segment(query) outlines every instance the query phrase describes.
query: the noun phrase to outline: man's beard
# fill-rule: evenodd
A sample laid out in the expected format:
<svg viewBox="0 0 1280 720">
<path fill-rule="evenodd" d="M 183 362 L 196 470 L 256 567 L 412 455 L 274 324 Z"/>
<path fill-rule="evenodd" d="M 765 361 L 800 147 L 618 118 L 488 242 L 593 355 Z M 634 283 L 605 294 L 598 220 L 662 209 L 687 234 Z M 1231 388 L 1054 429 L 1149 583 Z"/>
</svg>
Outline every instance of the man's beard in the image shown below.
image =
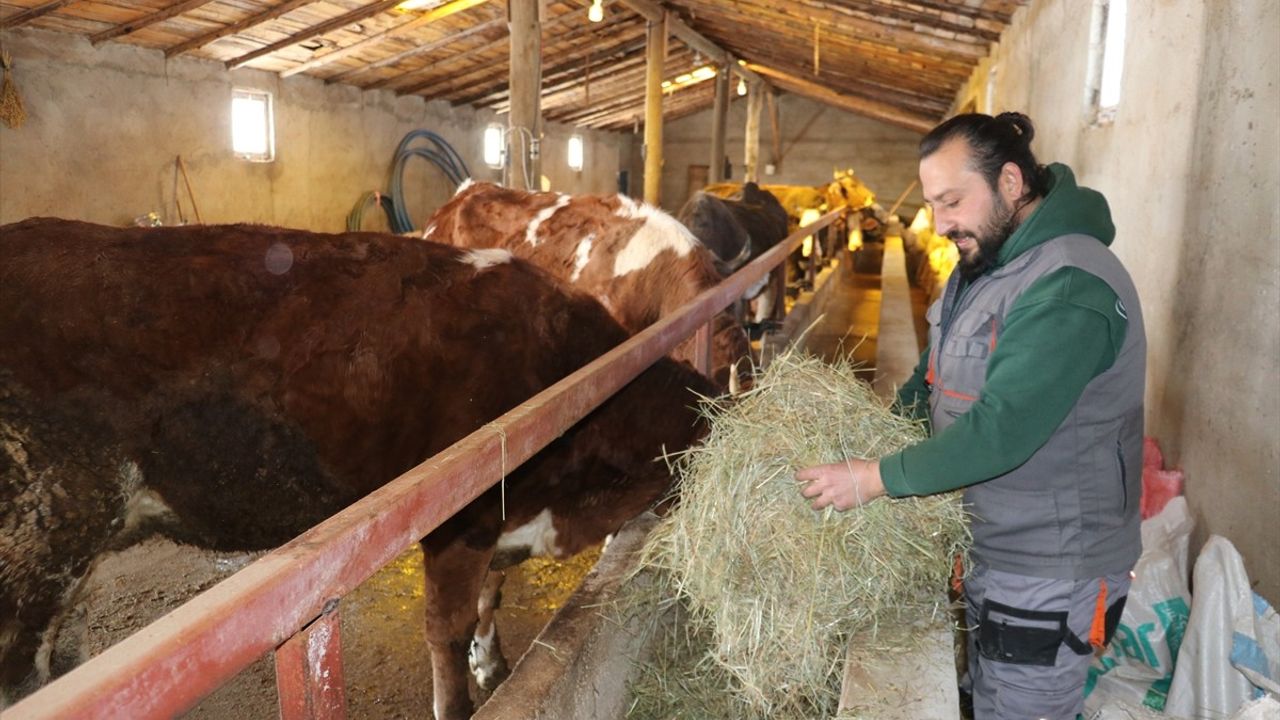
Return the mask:
<svg viewBox="0 0 1280 720">
<path fill-rule="evenodd" d="M 994 198 L 993 209 L 976 234 L 960 229 L 953 230 L 946 235 L 953 242 L 964 237 L 973 238 L 976 242 L 976 251 L 968 258 L 962 254 L 958 264 L 958 269 L 966 282 L 972 282 L 993 267 L 1004 244 L 1017 228 L 1016 212 L 997 193 L 993 193 Z"/>
</svg>

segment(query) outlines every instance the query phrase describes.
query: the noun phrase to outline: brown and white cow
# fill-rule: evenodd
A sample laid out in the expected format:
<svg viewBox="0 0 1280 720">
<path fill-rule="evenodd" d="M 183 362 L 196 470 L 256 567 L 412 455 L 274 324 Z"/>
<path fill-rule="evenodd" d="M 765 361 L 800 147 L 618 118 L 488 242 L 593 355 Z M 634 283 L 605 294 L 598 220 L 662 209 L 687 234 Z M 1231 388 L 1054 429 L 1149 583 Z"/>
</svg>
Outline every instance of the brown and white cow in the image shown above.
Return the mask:
<svg viewBox="0 0 1280 720">
<path fill-rule="evenodd" d="M 722 281 L 712 255 L 685 226 L 663 211 L 623 195 L 571 195 L 549 192 L 524 192 L 485 182 L 468 181 L 429 220 L 424 239 L 471 248 L 505 248 L 598 299 L 632 335 Z M 746 335 L 729 314 L 721 312 L 715 319 L 712 353 L 712 374 L 722 388 L 727 386 L 732 365 L 738 363 L 740 376 L 745 378 L 751 350 Z M 694 354 L 692 338 L 674 349 L 673 358 L 692 361 Z"/>
<path fill-rule="evenodd" d="M 501 250 L 463 250 L 414 239 L 368 233 L 325 235 L 256 226 L 118 229 L 62 220 L 34 219 L 0 228 L 0 686 L 10 699 L 46 679 L 49 648 L 40 639 L 100 554 L 155 532 L 215 550 L 254 550 L 281 544 L 474 430 L 624 340 L 628 334 L 598 302 Z M 600 540 L 669 491 L 670 475 L 658 455 L 689 446 L 701 432 L 693 393 L 714 393 L 711 383 L 688 366 L 665 358 L 506 479 L 505 521 L 497 488 L 487 492 L 421 541 L 426 561 L 427 633 L 433 664 L 437 718 L 452 720 L 471 715 L 467 653 L 477 621 L 477 606 L 489 567 L 535 554 L 568 555 Z"/>
</svg>

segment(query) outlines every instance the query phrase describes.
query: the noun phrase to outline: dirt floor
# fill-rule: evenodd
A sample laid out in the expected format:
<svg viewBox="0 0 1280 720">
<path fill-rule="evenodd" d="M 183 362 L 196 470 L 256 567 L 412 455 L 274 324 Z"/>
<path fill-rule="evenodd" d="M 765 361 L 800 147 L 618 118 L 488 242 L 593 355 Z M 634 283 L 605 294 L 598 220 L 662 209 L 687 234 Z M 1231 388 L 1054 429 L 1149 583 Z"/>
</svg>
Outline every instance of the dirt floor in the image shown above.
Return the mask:
<svg viewBox="0 0 1280 720">
<path fill-rule="evenodd" d="M 424 602 L 421 556 L 416 544 L 350 594 L 341 607 L 343 656 L 349 717 L 374 720 L 430 717 L 432 704 L 430 665 L 423 634 Z M 104 558 L 87 583 L 81 604 L 58 637 L 55 666 L 63 671 L 83 658 L 91 657 L 253 561 L 258 554 L 214 553 L 156 538 Z M 563 563 L 533 559 L 509 571 L 497 620 L 505 651 L 512 666 L 539 631 L 573 592 L 599 556 L 598 550 L 589 550 Z M 206 720 L 241 720 L 278 717 L 273 661 L 268 654 L 184 716 Z"/>
</svg>

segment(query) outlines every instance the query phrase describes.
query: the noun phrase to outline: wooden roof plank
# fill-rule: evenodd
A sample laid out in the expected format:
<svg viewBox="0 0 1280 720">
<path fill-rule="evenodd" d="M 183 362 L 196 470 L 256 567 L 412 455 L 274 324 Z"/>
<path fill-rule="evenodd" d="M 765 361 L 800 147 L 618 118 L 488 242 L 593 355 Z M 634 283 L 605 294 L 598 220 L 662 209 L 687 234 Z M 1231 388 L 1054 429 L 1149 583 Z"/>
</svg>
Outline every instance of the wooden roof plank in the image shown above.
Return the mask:
<svg viewBox="0 0 1280 720">
<path fill-rule="evenodd" d="M 281 40 L 226 62 L 227 69 L 236 69 L 256 59 L 276 52 L 312 38 L 389 10 L 403 0 L 377 0 L 377 1 L 291 35 Z"/>
<path fill-rule="evenodd" d="M 420 54 L 426 54 L 476 35 L 495 29 L 502 29 L 505 37 L 506 27 L 506 18 L 497 18 L 471 27 L 457 33 L 448 34 L 435 41 L 411 47 L 403 51 L 359 67 L 348 70 L 326 79 L 327 83 L 349 82 L 364 73 L 392 65 Z"/>
<path fill-rule="evenodd" d="M 909 112 L 887 103 L 843 95 L 817 83 L 764 66 L 755 65 L 752 69 L 777 81 L 780 86 L 807 97 L 868 117 L 922 133 L 926 133 L 936 125 L 936 119 Z"/>
<path fill-rule="evenodd" d="M 90 37 L 91 44 L 97 45 L 105 41 L 133 33 L 154 24 L 159 23 L 207 4 L 214 0 L 186 0 L 159 11 L 128 22 L 96 34 Z"/>
<path fill-rule="evenodd" d="M 399 94 L 422 94 L 429 97 L 460 92 L 486 82 L 491 82 L 497 86 L 508 74 L 505 59 L 503 63 L 470 69 L 460 75 L 442 72 L 442 68 L 435 68 L 436 72 L 431 76 L 407 86 L 401 85 L 396 89 Z M 476 55 L 492 51 L 506 43 L 505 39 L 449 58 L 450 64 L 470 59 Z M 621 17 L 611 24 L 621 37 L 620 43 L 632 42 L 632 38 L 627 36 L 631 26 L 635 24 L 633 18 Z M 573 39 L 597 33 L 597 28 L 587 28 L 568 34 L 566 38 Z M 565 15 L 544 24 L 544 29 L 569 20 Z"/>
<path fill-rule="evenodd" d="M 544 93 L 546 81 L 556 82 L 567 75 L 575 75 L 581 70 L 581 64 L 587 53 L 598 54 L 598 58 L 604 60 L 618 60 L 643 54 L 646 42 L 644 37 L 632 38 L 621 36 L 617 43 L 603 48 L 593 47 L 582 47 L 578 52 L 562 54 L 556 58 L 562 62 L 543 70 Z M 478 82 L 467 86 L 451 89 L 443 94 L 445 98 L 460 104 L 474 103 L 484 105 L 492 99 L 506 96 L 509 89 L 506 82 L 481 88 L 480 94 L 464 95 L 460 94 L 482 84 Z M 668 62 L 681 56 L 672 52 L 668 57 Z"/>
<path fill-rule="evenodd" d="M 14 14 L 0 21 L 0 29 L 7 29 L 19 26 L 54 12 L 79 0 L 51 0 L 53 1 Z"/>
<path fill-rule="evenodd" d="M 281 73 L 281 77 L 287 77 L 331 63 L 391 38 L 403 35 L 413 30 L 441 19 L 483 4 L 490 0 L 451 0 L 432 9 L 426 13 L 412 20 L 371 36 L 355 43 L 322 55 Z"/>
<path fill-rule="evenodd" d="M 165 49 L 165 57 L 169 58 L 192 50 L 200 48 L 226 36 L 237 34 L 245 30 L 270 21 L 303 6 L 316 2 L 318 0 L 285 0 L 287 1 L 274 6 L 263 12 L 255 14 L 238 21 Z"/>
</svg>

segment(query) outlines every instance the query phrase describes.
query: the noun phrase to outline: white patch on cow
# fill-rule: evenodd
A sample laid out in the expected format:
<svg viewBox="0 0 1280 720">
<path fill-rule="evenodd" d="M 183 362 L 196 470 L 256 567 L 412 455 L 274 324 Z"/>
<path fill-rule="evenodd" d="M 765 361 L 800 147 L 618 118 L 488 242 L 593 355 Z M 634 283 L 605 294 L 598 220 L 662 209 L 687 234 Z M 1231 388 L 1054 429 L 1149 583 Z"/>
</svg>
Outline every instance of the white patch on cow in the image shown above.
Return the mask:
<svg viewBox="0 0 1280 720">
<path fill-rule="evenodd" d="M 496 635 L 496 624 L 490 622 L 488 632 L 483 635 L 476 634 L 469 648 L 468 657 L 469 666 L 479 686 L 483 688 L 490 688 L 494 686 L 495 676 L 500 672 L 499 663 L 494 650 L 494 639 Z"/>
<path fill-rule="evenodd" d="M 557 555 L 556 534 L 550 509 L 544 509 L 541 513 L 524 525 L 501 535 L 497 543 L 497 553 L 528 548 L 530 556 L 553 556 Z"/>
<path fill-rule="evenodd" d="M 462 262 L 473 265 L 478 270 L 483 270 L 496 265 L 510 262 L 512 257 L 511 252 L 505 249 L 497 248 L 481 248 L 471 250 L 463 254 L 459 259 Z"/>
<path fill-rule="evenodd" d="M 620 277 L 646 267 L 663 251 L 670 250 L 680 257 L 685 257 L 699 242 L 687 228 L 670 216 L 657 210 L 647 214 L 644 222 L 628 241 L 626 247 L 615 257 L 614 277 Z"/>
<path fill-rule="evenodd" d="M 152 520 L 171 520 L 176 519 L 175 513 L 153 489 L 142 487 L 143 477 L 139 466 L 133 460 L 121 463 L 118 472 L 118 479 L 122 494 L 126 497 L 122 533 L 129 535 Z"/>
<path fill-rule="evenodd" d="M 749 287 L 745 290 L 742 296 L 744 299 L 751 300 L 756 298 L 766 286 L 766 285 L 771 279 L 771 275 L 765 275 L 765 276 Z"/>
<path fill-rule="evenodd" d="M 471 177 L 467 177 L 456 189 L 454 194 L 455 196 L 459 195 L 465 191 L 473 185 L 474 181 Z"/>
<path fill-rule="evenodd" d="M 769 284 L 755 299 L 755 309 L 754 322 L 758 324 L 763 322 L 772 316 L 775 302 L 775 285 Z M 764 280 L 769 280 L 768 275 Z"/>
<path fill-rule="evenodd" d="M 557 199 L 554 204 L 543 209 L 537 213 L 527 229 L 525 238 L 526 242 L 534 246 L 538 244 L 537 232 L 541 224 L 552 217 L 558 211 L 569 204 L 571 197 L 563 194 L 557 194 Z"/>
<path fill-rule="evenodd" d="M 575 252 L 575 261 L 574 270 L 569 281 L 576 283 L 578 280 L 583 270 L 589 262 L 590 254 L 595 237 L 594 233 L 590 233 L 580 242 Z"/>
</svg>

